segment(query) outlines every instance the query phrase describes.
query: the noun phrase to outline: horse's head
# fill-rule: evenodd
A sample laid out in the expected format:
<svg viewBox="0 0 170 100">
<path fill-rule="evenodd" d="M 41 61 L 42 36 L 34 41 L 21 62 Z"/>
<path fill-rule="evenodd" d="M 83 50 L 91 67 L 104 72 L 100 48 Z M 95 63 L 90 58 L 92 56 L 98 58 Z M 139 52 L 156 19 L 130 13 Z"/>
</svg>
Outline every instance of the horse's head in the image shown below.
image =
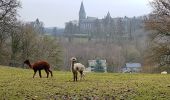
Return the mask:
<svg viewBox="0 0 170 100">
<path fill-rule="evenodd" d="M 25 64 L 30 64 L 30 61 L 29 60 L 25 60 L 24 63 Z"/>
<path fill-rule="evenodd" d="M 73 62 L 76 62 L 78 60 L 74 57 L 73 56 L 70 60 Z"/>
</svg>

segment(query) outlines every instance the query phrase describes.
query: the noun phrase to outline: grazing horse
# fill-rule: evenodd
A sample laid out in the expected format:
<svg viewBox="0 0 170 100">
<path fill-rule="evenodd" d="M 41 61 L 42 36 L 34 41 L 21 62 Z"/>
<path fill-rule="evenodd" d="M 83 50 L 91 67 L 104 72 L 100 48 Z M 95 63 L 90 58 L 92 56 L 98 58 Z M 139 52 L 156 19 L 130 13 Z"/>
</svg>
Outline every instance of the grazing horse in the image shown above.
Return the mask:
<svg viewBox="0 0 170 100">
<path fill-rule="evenodd" d="M 52 71 L 50 69 L 50 65 L 45 61 L 40 61 L 36 62 L 33 64 L 31 64 L 29 60 L 25 60 L 24 63 L 25 64 L 27 64 L 30 68 L 34 70 L 33 78 L 34 78 L 37 71 L 39 71 L 39 75 L 41 79 L 42 78 L 41 74 L 41 70 L 44 69 L 47 75 L 47 79 L 49 75 L 49 71 L 51 74 L 51 78 L 53 76 Z"/>
</svg>

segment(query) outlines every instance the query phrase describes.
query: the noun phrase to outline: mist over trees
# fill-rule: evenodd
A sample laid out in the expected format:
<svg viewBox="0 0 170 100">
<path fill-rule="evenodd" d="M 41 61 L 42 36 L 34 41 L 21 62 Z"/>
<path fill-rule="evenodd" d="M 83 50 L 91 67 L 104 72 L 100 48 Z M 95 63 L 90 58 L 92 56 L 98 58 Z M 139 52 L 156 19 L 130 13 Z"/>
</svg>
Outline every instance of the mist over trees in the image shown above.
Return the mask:
<svg viewBox="0 0 170 100">
<path fill-rule="evenodd" d="M 68 63 L 68 59 L 72 56 L 77 56 L 82 63 L 83 61 L 85 65 L 88 66 L 88 60 L 102 59 L 107 61 L 107 66 L 108 72 L 121 72 L 126 63 L 144 63 L 144 53 L 147 47 L 147 36 L 148 32 L 145 31 L 144 24 L 145 18 L 144 16 L 132 17 L 118 17 L 112 18 L 109 12 L 107 14 L 104 18 L 100 19 L 96 17 L 92 17 L 86 16 L 85 8 L 84 7 L 83 3 L 82 1 L 79 13 L 79 20 L 75 20 L 67 22 L 65 28 L 64 37 L 66 42 L 62 42 L 63 46 L 65 50 L 64 56 L 65 60 L 64 65 L 65 67 L 69 65 Z"/>
<path fill-rule="evenodd" d="M 144 53 L 146 49 L 147 45 L 147 34 L 149 34 L 145 31 L 144 24 L 144 18 L 146 18 L 142 16 L 140 17 L 136 17 L 130 18 L 126 17 L 122 18 L 110 18 L 110 17 L 103 19 L 104 25 L 101 24 L 98 19 L 96 20 L 94 25 L 92 29 L 87 33 L 82 34 L 78 26 L 76 26 L 75 22 L 70 22 L 66 25 L 64 38 L 60 41 L 64 49 L 64 65 L 65 69 L 69 69 L 69 58 L 73 56 L 76 56 L 79 60 L 81 62 L 88 67 L 88 60 L 102 59 L 106 59 L 108 72 L 120 72 L 121 70 L 125 65 L 125 63 L 131 62 L 132 63 L 144 63 Z"/>
</svg>

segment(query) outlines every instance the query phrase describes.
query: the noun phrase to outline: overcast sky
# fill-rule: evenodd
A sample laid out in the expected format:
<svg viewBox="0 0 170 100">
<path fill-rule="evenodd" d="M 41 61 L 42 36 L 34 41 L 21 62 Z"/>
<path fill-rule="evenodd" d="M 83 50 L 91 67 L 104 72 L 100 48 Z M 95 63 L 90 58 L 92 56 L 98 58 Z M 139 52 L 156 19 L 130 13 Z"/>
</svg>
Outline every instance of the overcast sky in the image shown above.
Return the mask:
<svg viewBox="0 0 170 100">
<path fill-rule="evenodd" d="M 22 5 L 22 7 L 19 11 L 20 19 L 27 22 L 29 21 L 33 21 L 37 18 L 39 18 L 39 20 L 43 21 L 46 27 L 51 27 L 55 26 L 60 27 L 64 27 L 65 23 L 71 20 L 77 20 L 78 18 L 78 14 L 82 0 L 20 0 Z M 112 17 L 118 17 L 126 16 L 130 17 L 135 16 L 139 16 L 147 14 L 150 12 L 151 12 L 151 8 L 148 2 L 152 0 L 83 0 L 86 13 L 87 16 L 102 18 L 105 16 L 106 16 L 107 12 L 109 11 Z"/>
</svg>

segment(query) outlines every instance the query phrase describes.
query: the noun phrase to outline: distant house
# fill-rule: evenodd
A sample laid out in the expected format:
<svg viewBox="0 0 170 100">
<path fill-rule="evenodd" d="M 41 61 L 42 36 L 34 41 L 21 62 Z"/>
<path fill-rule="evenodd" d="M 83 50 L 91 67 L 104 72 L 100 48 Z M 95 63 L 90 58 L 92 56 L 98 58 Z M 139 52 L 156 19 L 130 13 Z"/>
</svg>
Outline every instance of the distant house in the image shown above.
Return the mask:
<svg viewBox="0 0 170 100">
<path fill-rule="evenodd" d="M 88 60 L 88 64 L 89 66 L 86 70 L 86 71 L 91 72 L 107 72 L 107 67 L 106 60 L 102 60 L 96 59 L 98 60 Z"/>
<path fill-rule="evenodd" d="M 140 72 L 141 70 L 141 64 L 139 63 L 126 63 L 123 69 L 122 68 L 122 72 L 126 73 L 127 71 L 127 73 L 130 72 Z"/>
</svg>

